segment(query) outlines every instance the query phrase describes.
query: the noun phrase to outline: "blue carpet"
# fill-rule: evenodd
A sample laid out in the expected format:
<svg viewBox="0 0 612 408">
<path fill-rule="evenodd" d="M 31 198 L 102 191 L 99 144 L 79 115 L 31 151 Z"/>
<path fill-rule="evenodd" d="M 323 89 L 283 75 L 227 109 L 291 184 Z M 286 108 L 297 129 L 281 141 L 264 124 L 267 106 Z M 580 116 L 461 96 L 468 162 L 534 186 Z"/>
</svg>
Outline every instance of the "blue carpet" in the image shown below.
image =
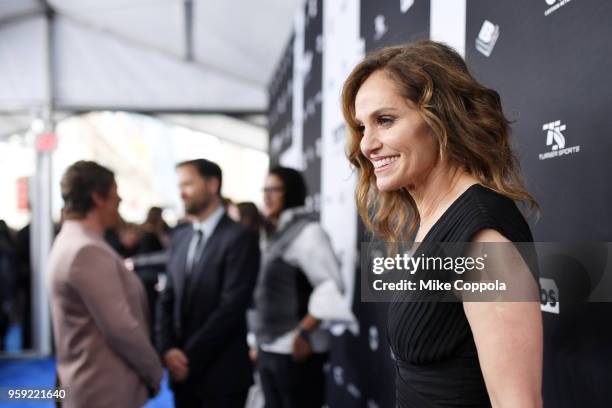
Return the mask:
<svg viewBox="0 0 612 408">
<path fill-rule="evenodd" d="M 24 359 L 20 360 L 6 359 L 0 359 L 0 387 L 53 387 L 55 383 L 55 359 L 51 358 L 44 359 Z M 144 407 L 151 408 L 174 407 L 172 394 L 168 387 L 167 375 L 165 375 L 162 384 L 162 388 L 160 393 L 155 399 L 148 401 L 150 402 Z M 13 403 L 6 403 L 0 402 L 0 407 L 37 408 L 54 408 L 53 402 L 45 402 L 29 403 L 25 402 Z"/>
</svg>

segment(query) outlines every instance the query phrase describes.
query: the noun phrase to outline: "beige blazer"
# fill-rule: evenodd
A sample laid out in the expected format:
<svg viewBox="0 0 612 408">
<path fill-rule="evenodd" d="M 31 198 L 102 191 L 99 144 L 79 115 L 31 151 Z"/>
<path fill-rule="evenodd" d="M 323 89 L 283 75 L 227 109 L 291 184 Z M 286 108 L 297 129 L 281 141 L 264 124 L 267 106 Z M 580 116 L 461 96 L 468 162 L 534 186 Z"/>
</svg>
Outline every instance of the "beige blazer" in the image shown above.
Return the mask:
<svg viewBox="0 0 612 408">
<path fill-rule="evenodd" d="M 53 327 L 59 377 L 62 387 L 68 389 L 64 407 L 137 407 L 146 403 L 148 396 L 147 387 L 158 388 L 162 377 L 162 368 L 156 352 L 150 342 L 147 301 L 145 291 L 137 276 L 125 268 L 121 259 L 100 236 L 75 221 L 67 221 L 63 226 L 53 245 L 48 271 Z"/>
</svg>

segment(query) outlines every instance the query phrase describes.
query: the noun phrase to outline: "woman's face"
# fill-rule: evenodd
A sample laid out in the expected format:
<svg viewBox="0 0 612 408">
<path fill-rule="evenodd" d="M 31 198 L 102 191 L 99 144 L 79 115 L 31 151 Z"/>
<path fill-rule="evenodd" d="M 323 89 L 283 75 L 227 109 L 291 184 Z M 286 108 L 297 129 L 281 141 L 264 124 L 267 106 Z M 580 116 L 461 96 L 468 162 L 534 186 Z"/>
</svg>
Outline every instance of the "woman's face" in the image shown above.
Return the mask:
<svg viewBox="0 0 612 408">
<path fill-rule="evenodd" d="M 378 190 L 386 192 L 393 191 L 403 188 L 408 188 L 425 183 L 428 175 L 437 163 L 438 157 L 438 145 L 432 133 L 413 103 L 400 95 L 388 75 L 382 71 L 376 71 L 365 81 L 357 93 L 355 101 L 355 116 L 362 129 L 362 138 L 360 144 L 362 154 L 372 162 Z"/>
<path fill-rule="evenodd" d="M 264 212 L 267 217 L 278 217 L 284 206 L 284 186 L 282 181 L 278 176 L 271 174 L 267 176 L 264 187 Z"/>
</svg>

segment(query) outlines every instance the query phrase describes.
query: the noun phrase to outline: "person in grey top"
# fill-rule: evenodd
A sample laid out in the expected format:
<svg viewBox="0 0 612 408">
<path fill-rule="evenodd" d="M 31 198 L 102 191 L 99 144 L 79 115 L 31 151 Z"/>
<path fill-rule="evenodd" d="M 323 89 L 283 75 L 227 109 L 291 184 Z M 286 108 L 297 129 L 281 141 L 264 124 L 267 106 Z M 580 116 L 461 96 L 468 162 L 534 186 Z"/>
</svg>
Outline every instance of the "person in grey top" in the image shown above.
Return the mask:
<svg viewBox="0 0 612 408">
<path fill-rule="evenodd" d="M 304 210 L 306 187 L 303 177 L 298 171 L 289 168 L 277 167 L 270 171 L 265 183 L 264 194 L 265 212 L 273 231 L 262 254 L 261 268 L 254 294 L 255 316 L 253 327 L 257 345 L 257 367 L 261 381 L 267 408 L 284 407 L 321 407 L 324 402 L 324 382 L 323 365 L 328 358 L 329 344 L 329 333 L 324 327 L 332 321 L 354 322 L 354 318 L 347 303 L 342 294 L 343 287 L 338 264 L 329 238 L 314 216 Z"/>
</svg>

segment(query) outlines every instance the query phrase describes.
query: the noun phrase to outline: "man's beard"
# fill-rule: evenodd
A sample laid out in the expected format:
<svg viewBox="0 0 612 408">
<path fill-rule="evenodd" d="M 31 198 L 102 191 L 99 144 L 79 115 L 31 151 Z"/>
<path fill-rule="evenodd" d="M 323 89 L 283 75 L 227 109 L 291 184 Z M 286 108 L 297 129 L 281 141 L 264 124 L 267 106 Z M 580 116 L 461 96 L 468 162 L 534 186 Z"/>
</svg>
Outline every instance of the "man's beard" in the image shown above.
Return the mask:
<svg viewBox="0 0 612 408">
<path fill-rule="evenodd" d="M 198 215 L 210 206 L 212 200 L 210 196 L 206 195 L 206 196 L 199 200 L 186 204 L 185 209 L 186 213 L 190 215 Z"/>
</svg>

